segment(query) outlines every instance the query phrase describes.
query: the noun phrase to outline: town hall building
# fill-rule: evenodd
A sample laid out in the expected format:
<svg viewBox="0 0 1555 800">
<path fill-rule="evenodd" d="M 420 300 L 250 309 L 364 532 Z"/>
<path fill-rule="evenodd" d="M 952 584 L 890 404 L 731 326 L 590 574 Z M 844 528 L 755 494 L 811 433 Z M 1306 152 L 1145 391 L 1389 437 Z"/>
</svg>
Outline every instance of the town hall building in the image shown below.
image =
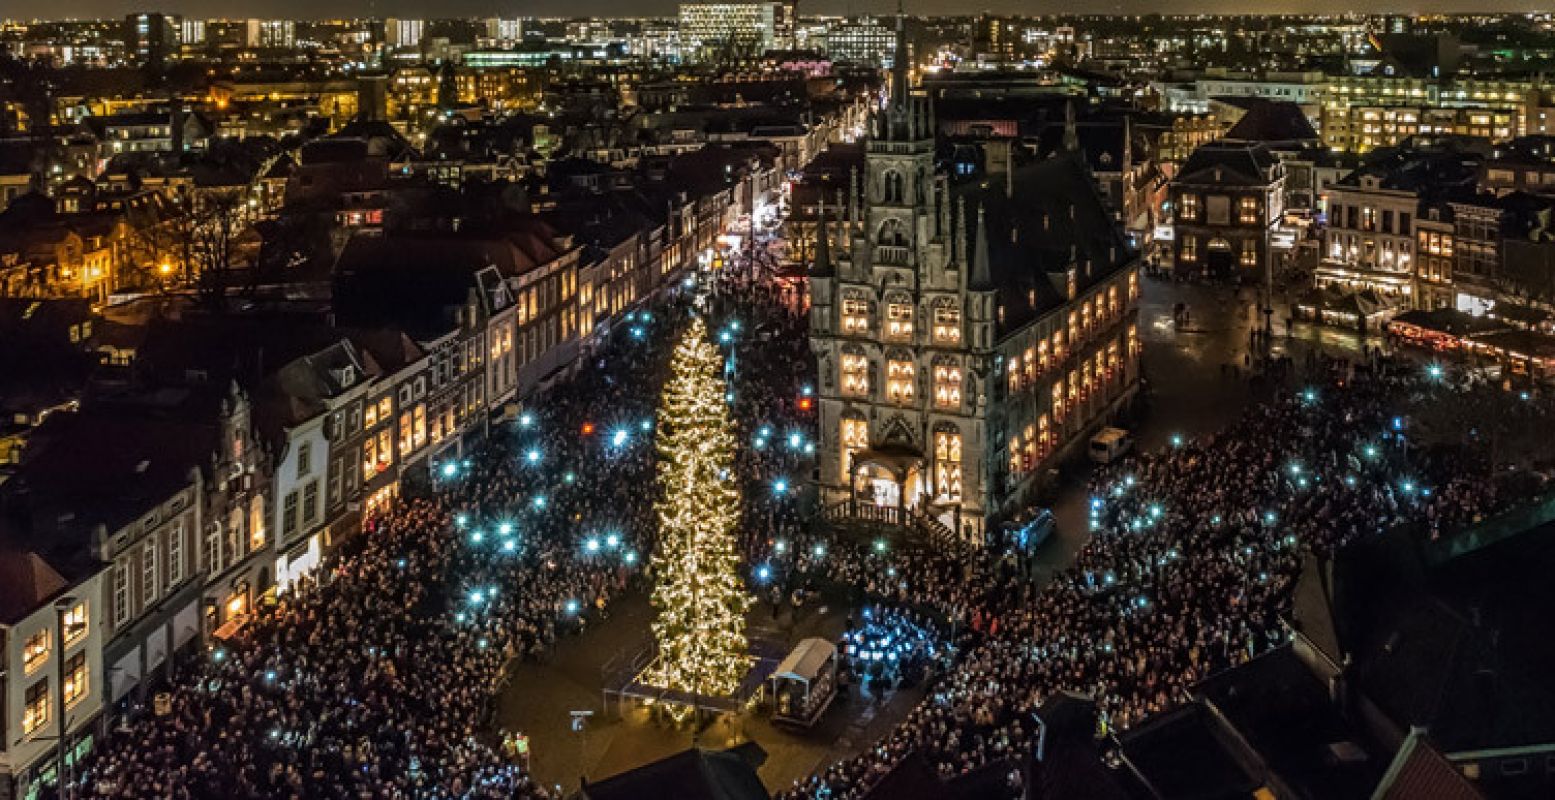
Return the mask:
<svg viewBox="0 0 1555 800">
<path fill-rule="evenodd" d="M 863 171 L 851 180 L 846 200 L 829 209 L 824 204 L 809 280 L 811 346 L 818 359 L 819 487 L 826 516 L 913 526 L 980 547 L 990 526 L 1028 504 L 1043 473 L 1068 446 L 1087 437 L 1133 394 L 1138 382 L 1138 264 L 1080 155 L 1071 112 L 1063 149 L 1046 159 L 1024 159 L 1008 141 L 988 141 L 988 170 L 969 179 L 956 179 L 935 166 L 935 120 L 929 100 L 909 93 L 899 65 L 887 109 L 878 115 L 865 147 Z"/>
</svg>

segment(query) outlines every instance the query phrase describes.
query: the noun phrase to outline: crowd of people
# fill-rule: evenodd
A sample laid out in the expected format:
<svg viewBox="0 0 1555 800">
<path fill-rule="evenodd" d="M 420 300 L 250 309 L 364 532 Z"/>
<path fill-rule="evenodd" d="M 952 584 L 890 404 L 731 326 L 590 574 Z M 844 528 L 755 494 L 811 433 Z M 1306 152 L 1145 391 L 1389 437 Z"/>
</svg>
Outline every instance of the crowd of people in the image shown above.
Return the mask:
<svg viewBox="0 0 1555 800">
<path fill-rule="evenodd" d="M 623 329 L 574 379 L 551 391 L 510 426 L 495 426 L 483 451 L 459 463 L 450 475 L 434 469 L 435 490 L 426 496 L 404 499 L 375 515 L 318 575 L 290 587 L 234 636 L 185 665 L 165 708 L 135 708 L 129 723 L 111 732 L 78 775 L 75 796 L 86 798 L 548 798 L 558 794 L 534 782 L 487 727 L 490 703 L 511 660 L 541 656 L 561 635 L 579 632 L 644 569 L 651 544 L 653 498 L 639 488 L 652 483 L 652 421 L 666 342 L 686 308 L 682 300 L 633 314 L 634 327 L 649 327 L 658 335 L 642 336 Z"/>
<path fill-rule="evenodd" d="M 1071 566 L 1039 588 L 990 556 L 974 561 L 959 660 L 894 732 L 861 755 L 818 772 L 781 795 L 786 800 L 859 797 L 909 751 L 921 753 L 947 778 L 999 764 L 1024 751 L 1035 731 L 1028 714 L 1061 689 L 1094 696 L 1107 729 L 1123 730 L 1185 701 L 1191 684 L 1290 640 L 1283 622 L 1305 554 L 1329 555 L 1348 543 L 1407 524 L 1433 535 L 1475 522 L 1536 490 L 1537 478 L 1469 467 L 1455 448 L 1450 458 L 1416 440 L 1412 417 L 1450 392 L 1471 391 L 1380 355 L 1362 369 L 1336 362 L 1312 364 L 1320 383 L 1286 392 L 1277 401 L 1255 405 L 1223 431 L 1125 461 L 1096 475 L 1089 488 L 1091 538 Z M 1013 796 L 1019 773 L 1012 765 L 1007 779 Z"/>
<path fill-rule="evenodd" d="M 893 604 L 871 605 L 862 608 L 859 621 L 851 621 L 840 642 L 844 667 L 860 687 L 878 696 L 889 690 L 919 683 L 951 660 L 953 651 L 941 642 L 939 626 L 925 614 L 908 607 Z"/>
<path fill-rule="evenodd" d="M 1223 431 L 1109 468 L 1091 484 L 1093 537 L 1071 566 L 1040 587 L 1003 557 L 829 536 L 809 524 L 797 495 L 815 448 L 812 365 L 795 296 L 759 265 L 719 272 L 696 300 L 687 294 L 633 313 L 577 375 L 533 402 L 511 426 L 496 426 L 483 449 L 424 496 L 404 498 L 373 518 L 316 576 L 287 589 L 234 637 L 185 664 L 165 708 L 142 707 L 102 741 L 76 778 L 82 798 L 555 798 L 560 790 L 533 781 L 511 747 L 489 733 L 490 704 L 513 660 L 542 657 L 560 636 L 579 633 L 646 572 L 653 543 L 653 418 L 669 345 L 687 313 L 702 314 L 730 353 L 731 406 L 743 445 L 736 465 L 745 488 L 742 533 L 751 591 L 774 600 L 841 586 L 871 615 L 843 643 L 859 652 L 894 652 L 879 641 L 909 640 L 914 675 L 928 679 L 926 698 L 890 735 L 855 758 L 829 766 L 783 793 L 785 799 L 858 797 L 909 751 L 919 751 L 948 777 L 1021 753 L 1034 731 L 1026 714 L 1059 689 L 1093 694 L 1110 728 L 1123 729 L 1183 701 L 1191 683 L 1289 640 L 1280 622 L 1305 553 L 1325 553 L 1403 522 L 1446 531 L 1497 510 L 1512 498 L 1484 473 L 1460 470 L 1414 442 L 1408 397 L 1442 389 L 1381 358 L 1254 408 Z M 885 681 L 873 658 L 860 669 Z"/>
</svg>

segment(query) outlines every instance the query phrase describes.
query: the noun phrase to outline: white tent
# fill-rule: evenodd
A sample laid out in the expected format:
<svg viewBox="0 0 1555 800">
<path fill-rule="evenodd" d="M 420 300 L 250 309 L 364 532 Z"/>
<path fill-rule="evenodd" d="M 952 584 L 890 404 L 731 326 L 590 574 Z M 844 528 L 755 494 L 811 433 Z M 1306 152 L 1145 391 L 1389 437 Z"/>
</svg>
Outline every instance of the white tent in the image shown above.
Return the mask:
<svg viewBox="0 0 1555 800">
<path fill-rule="evenodd" d="M 769 677 L 774 705 L 774 720 L 798 723 L 805 726 L 812 725 L 829 706 L 837 691 L 837 662 L 835 645 L 823 638 L 808 638 L 800 641 Z"/>
<path fill-rule="evenodd" d="M 823 638 L 813 637 L 802 640 L 779 665 L 772 675 L 772 679 L 780 678 L 798 681 L 809 684 L 819 675 L 821 670 L 835 654 L 836 646 Z"/>
</svg>

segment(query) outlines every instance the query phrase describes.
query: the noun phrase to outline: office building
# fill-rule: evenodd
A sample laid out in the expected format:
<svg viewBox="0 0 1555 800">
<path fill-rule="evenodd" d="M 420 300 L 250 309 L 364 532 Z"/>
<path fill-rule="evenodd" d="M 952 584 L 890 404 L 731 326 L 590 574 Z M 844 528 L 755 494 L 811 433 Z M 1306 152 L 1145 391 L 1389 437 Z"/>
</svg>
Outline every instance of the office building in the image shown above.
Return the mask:
<svg viewBox="0 0 1555 800">
<path fill-rule="evenodd" d="M 272 20 L 248 19 L 246 22 L 245 45 L 252 48 L 274 48 L 289 49 L 295 47 L 295 22 L 291 20 Z"/>
<path fill-rule="evenodd" d="M 714 60 L 754 57 L 770 49 L 787 49 L 793 45 L 796 10 L 793 2 L 704 3 L 683 3 L 680 7 L 680 38 L 683 52 L 689 59 Z"/>
<path fill-rule="evenodd" d="M 138 65 L 160 68 L 174 51 L 178 43 L 177 18 L 158 13 L 137 13 L 126 16 L 124 28 L 124 40 L 126 55 L 129 60 Z"/>
<path fill-rule="evenodd" d="M 419 47 L 423 36 L 424 28 L 424 20 L 416 19 L 387 18 L 384 23 L 384 43 L 387 47 L 396 48 L 412 48 Z"/>
</svg>

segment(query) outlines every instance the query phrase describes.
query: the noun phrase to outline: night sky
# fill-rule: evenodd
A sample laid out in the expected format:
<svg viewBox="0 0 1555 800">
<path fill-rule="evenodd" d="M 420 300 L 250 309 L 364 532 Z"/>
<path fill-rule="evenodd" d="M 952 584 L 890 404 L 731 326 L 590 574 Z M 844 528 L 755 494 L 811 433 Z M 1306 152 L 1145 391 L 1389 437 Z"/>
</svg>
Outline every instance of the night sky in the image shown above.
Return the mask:
<svg viewBox="0 0 1555 800">
<path fill-rule="evenodd" d="M 131 11 L 156 10 L 206 17 L 239 17 L 262 16 L 305 18 L 328 16 L 401 16 L 406 17 L 509 16 L 634 16 L 674 14 L 677 0 L 439 0 L 435 3 L 422 0 L 197 0 L 6 0 L 0 3 L 0 18 L 120 17 Z M 984 0 L 967 4 L 953 0 L 907 0 L 908 13 L 936 14 L 968 11 L 974 9 L 1033 14 L 1060 12 L 1081 13 L 1324 12 L 1355 10 L 1355 3 L 1344 0 L 1113 0 L 1078 4 L 1068 0 Z M 1483 3 L 1464 0 L 1413 0 L 1367 7 L 1369 11 L 1533 10 L 1541 6 L 1537 0 L 1492 0 Z M 801 13 L 850 13 L 883 12 L 895 9 L 895 0 L 801 0 Z"/>
</svg>

